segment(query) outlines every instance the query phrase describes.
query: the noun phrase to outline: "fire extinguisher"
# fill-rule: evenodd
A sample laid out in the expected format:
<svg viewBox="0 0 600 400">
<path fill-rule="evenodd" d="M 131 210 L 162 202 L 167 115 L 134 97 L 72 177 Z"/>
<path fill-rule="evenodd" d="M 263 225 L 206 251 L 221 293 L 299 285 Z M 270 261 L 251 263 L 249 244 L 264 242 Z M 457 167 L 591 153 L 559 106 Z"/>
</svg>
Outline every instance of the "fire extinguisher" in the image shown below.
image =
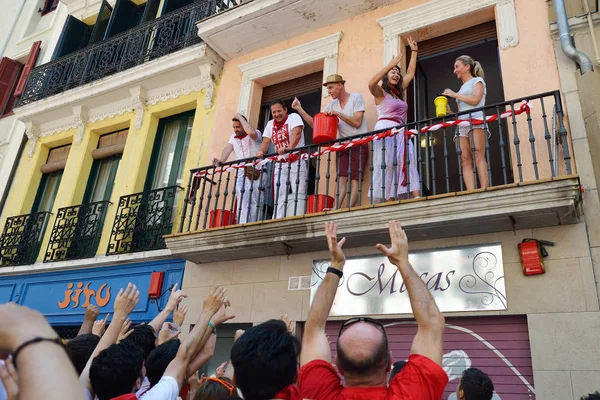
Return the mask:
<svg viewBox="0 0 600 400">
<path fill-rule="evenodd" d="M 549 241 L 533 239 L 524 239 L 518 246 L 519 248 L 520 258 L 524 275 L 528 276 L 533 275 L 541 274 L 545 273 L 545 268 L 543 262 L 543 258 L 547 257 L 548 253 L 544 246 L 554 246 L 555 244 Z"/>
</svg>

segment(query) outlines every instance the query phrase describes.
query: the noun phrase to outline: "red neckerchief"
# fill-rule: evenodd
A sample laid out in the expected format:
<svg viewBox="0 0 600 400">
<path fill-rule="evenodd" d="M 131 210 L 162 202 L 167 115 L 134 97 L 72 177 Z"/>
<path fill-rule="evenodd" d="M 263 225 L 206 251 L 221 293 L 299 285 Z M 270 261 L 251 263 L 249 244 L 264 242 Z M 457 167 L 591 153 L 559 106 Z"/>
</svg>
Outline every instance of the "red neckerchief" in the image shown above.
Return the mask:
<svg viewBox="0 0 600 400">
<path fill-rule="evenodd" d="M 247 133 L 244 132 L 242 135 L 234 135 L 234 138 L 241 140 L 248 136 Z"/>
<path fill-rule="evenodd" d="M 273 123 L 275 130 L 279 131 L 283 126 L 287 122 L 288 116 L 286 115 L 285 119 L 282 121 L 278 123 L 274 118 Z"/>
<path fill-rule="evenodd" d="M 390 85 L 388 85 L 389 92 L 395 96 L 399 99 L 402 99 L 402 95 L 400 91 L 394 86 Z"/>
<path fill-rule="evenodd" d="M 298 386 L 294 385 L 289 385 L 274 396 L 274 399 L 295 400 L 297 400 L 302 399 Z"/>
<path fill-rule="evenodd" d="M 129 393 L 131 394 L 126 394 L 110 399 L 113 400 L 137 400 L 137 398 L 135 394 Z"/>
</svg>

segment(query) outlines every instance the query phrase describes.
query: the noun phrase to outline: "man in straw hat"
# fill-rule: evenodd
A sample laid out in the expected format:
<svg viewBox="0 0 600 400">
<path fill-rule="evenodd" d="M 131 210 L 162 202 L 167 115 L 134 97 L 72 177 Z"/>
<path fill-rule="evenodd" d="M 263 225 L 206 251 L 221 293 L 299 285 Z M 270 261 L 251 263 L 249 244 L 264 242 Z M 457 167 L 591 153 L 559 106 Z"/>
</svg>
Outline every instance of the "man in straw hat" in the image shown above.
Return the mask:
<svg viewBox="0 0 600 400">
<path fill-rule="evenodd" d="M 344 78 L 336 73 L 327 77 L 326 81 L 323 85 L 333 100 L 325 106 L 323 113 L 334 116 L 338 118 L 338 138 L 345 138 L 366 133 L 367 129 L 366 119 L 364 118 L 365 110 L 364 98 L 358 93 L 350 93 L 346 91 Z M 336 209 L 348 206 L 353 207 L 358 203 L 359 176 L 363 178 L 367 163 L 369 150 L 368 144 L 360 146 L 354 146 L 343 151 L 336 153 L 339 179 L 336 190 L 339 194 L 339 201 L 336 205 Z M 292 102 L 292 106 L 312 128 L 314 119 L 305 112 L 297 98 Z M 348 190 L 348 179 L 350 179 L 349 201 L 345 201 Z"/>
</svg>

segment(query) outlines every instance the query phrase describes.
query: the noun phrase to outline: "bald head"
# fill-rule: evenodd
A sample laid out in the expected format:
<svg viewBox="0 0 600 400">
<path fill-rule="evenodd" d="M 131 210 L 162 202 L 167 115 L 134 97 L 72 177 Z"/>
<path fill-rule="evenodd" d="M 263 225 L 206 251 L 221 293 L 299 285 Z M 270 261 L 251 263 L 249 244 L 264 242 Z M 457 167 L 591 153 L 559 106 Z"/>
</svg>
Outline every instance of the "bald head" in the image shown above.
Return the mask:
<svg viewBox="0 0 600 400">
<path fill-rule="evenodd" d="M 376 326 L 370 323 L 364 322 L 358 322 L 349 326 L 341 335 L 338 339 L 337 347 L 338 357 L 338 363 L 345 376 L 360 375 L 382 375 L 385 377 L 386 372 L 387 348 L 387 341 L 382 331 Z"/>
</svg>

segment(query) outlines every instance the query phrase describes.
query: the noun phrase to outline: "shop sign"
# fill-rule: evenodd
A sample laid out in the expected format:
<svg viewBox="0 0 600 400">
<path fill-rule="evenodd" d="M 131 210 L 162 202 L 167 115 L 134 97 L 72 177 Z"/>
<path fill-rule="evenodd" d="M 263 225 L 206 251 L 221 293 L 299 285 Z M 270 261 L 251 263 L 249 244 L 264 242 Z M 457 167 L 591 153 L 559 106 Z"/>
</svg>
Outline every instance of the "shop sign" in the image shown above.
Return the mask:
<svg viewBox="0 0 600 400">
<path fill-rule="evenodd" d="M 442 312 L 507 310 L 507 304 L 502 257 L 502 249 L 500 244 L 489 244 L 413 252 L 409 253 L 409 261 L 428 288 Z M 412 313 L 406 286 L 398 269 L 385 256 L 377 255 L 357 258 L 348 258 L 343 270 L 344 276 L 340 281 L 330 316 L 341 316 L 395 314 Z M 326 270 L 330 265 L 330 260 L 318 260 L 313 262 L 311 289 L 311 304 L 317 289 L 326 275 Z"/>
</svg>

